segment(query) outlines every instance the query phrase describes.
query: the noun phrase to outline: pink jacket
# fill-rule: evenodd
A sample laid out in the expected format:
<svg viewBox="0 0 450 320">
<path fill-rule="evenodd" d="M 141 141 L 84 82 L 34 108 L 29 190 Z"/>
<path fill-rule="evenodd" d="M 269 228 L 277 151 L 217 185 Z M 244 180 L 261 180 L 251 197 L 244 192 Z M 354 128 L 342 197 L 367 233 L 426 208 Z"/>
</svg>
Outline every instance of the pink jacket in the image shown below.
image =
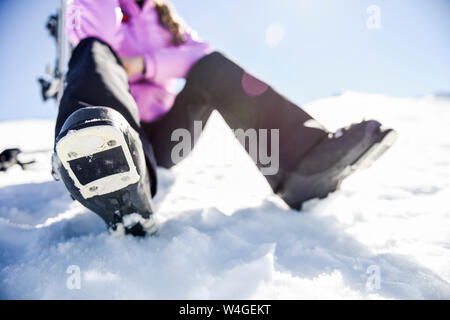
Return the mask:
<svg viewBox="0 0 450 320">
<path fill-rule="evenodd" d="M 172 106 L 176 96 L 173 92 L 176 78 L 185 78 L 188 72 L 195 62 L 212 51 L 211 46 L 207 43 L 194 40 L 193 35 L 187 32 L 187 42 L 179 46 L 175 46 L 170 43 L 171 34 L 159 24 L 157 13 L 153 6 L 154 0 L 146 0 L 141 10 L 134 0 L 74 0 L 68 6 L 66 28 L 70 42 L 75 46 L 83 39 L 87 37 L 97 37 L 108 43 L 116 52 L 119 56 L 132 57 L 140 55 L 144 57 L 146 67 L 145 74 L 135 76 L 129 79 L 131 93 L 137 103 L 141 120 L 146 122 L 154 120 L 167 112 Z M 124 23 L 123 13 L 129 18 Z"/>
</svg>

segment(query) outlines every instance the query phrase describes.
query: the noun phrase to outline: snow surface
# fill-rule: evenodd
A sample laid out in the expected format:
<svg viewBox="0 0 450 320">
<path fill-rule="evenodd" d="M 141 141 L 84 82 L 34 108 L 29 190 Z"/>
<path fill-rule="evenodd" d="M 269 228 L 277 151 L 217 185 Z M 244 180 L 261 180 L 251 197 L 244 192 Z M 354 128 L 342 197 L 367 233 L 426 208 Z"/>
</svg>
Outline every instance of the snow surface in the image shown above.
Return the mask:
<svg viewBox="0 0 450 320">
<path fill-rule="evenodd" d="M 130 237 L 114 238 L 107 232 L 101 219 L 71 199 L 62 182 L 54 182 L 50 174 L 50 152 L 37 152 L 31 156 L 39 161 L 27 172 L 17 166 L 0 175 L 0 299 L 97 299 L 101 298 L 124 299 L 301 299 L 306 298 L 367 299 L 450 299 L 450 142 L 447 130 L 450 117 L 450 100 L 441 98 L 399 98 L 346 92 L 341 95 L 320 100 L 304 107 L 331 130 L 365 118 L 374 118 L 398 130 L 399 138 L 395 146 L 371 168 L 347 179 L 340 190 L 323 201 L 311 200 L 302 212 L 291 211 L 271 190 L 219 116 L 215 113 L 192 155 L 171 171 L 159 169 L 159 191 L 155 201 L 157 221 L 160 227 L 159 236 L 141 239 Z M 28 120 L 0 123 L 0 149 L 16 146 L 32 152 L 52 147 L 53 121 Z M 81 272 L 80 289 L 71 289 L 66 284 L 75 265 Z M 374 279 L 370 270 L 379 270 Z"/>
</svg>

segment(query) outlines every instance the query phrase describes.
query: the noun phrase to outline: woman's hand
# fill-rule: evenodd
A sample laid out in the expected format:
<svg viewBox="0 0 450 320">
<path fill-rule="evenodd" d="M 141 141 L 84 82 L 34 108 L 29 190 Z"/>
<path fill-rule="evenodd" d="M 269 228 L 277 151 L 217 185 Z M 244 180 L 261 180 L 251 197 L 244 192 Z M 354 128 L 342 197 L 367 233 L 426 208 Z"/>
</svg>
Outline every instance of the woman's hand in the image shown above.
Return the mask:
<svg viewBox="0 0 450 320">
<path fill-rule="evenodd" d="M 145 66 L 144 58 L 141 56 L 138 56 L 129 58 L 125 57 L 120 57 L 122 63 L 126 72 L 127 72 L 128 76 L 129 77 L 133 76 L 137 74 L 141 74 L 144 72 Z"/>
</svg>

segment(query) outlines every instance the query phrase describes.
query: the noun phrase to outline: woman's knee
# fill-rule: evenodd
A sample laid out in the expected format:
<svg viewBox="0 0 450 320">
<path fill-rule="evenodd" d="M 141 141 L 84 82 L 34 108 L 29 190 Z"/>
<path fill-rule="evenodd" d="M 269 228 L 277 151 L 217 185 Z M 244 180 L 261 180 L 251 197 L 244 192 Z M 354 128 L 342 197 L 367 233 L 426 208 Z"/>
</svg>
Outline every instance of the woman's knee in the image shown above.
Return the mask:
<svg viewBox="0 0 450 320">
<path fill-rule="evenodd" d="M 82 39 L 73 51 L 69 63 L 69 73 L 72 68 L 76 68 L 80 64 L 104 64 L 113 62 L 121 66 L 121 62 L 118 56 L 110 45 L 102 40 L 98 38 L 92 37 Z"/>
</svg>

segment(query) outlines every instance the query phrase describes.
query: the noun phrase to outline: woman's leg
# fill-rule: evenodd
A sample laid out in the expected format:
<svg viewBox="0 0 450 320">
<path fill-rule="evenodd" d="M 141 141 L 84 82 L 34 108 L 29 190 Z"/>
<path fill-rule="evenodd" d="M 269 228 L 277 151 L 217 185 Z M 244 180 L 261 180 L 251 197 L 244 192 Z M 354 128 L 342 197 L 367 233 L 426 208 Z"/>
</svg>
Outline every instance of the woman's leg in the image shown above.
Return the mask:
<svg viewBox="0 0 450 320">
<path fill-rule="evenodd" d="M 144 132 L 141 128 L 137 106 L 129 90 L 128 77 L 121 64 L 120 60 L 107 43 L 95 38 L 86 38 L 80 42 L 73 52 L 69 64 L 69 70 L 66 79 L 66 84 L 65 91 L 59 106 L 55 129 L 55 137 L 58 135 L 65 121 L 71 114 L 80 109 L 90 106 L 105 106 L 114 109 L 124 116 L 131 127 L 138 132 L 143 144 L 146 159 L 150 174 L 153 181 L 151 187 L 153 196 L 156 192 L 156 163 L 151 145 L 150 145 Z"/>
<path fill-rule="evenodd" d="M 368 166 L 387 149 L 391 146 L 397 135 L 392 129 L 384 130 L 377 121 L 365 121 L 341 130 L 336 134 L 332 134 L 303 110 L 279 94 L 269 86 L 248 74 L 239 66 L 218 52 L 214 52 L 198 61 L 189 72 L 186 81 L 186 86 L 178 96 L 171 110 L 158 121 L 142 125 L 153 146 L 158 164 L 169 168 L 174 164 L 170 156 L 177 141 L 171 141 L 171 136 L 175 129 L 186 129 L 194 136 L 194 121 L 202 121 L 203 126 L 213 110 L 217 109 L 232 129 L 254 130 L 258 135 L 262 130 L 266 132 L 266 145 L 261 144 L 259 135 L 258 144 L 251 146 L 240 139 L 248 153 L 251 148 L 253 152 L 252 158 L 267 180 L 275 193 L 279 194 L 291 208 L 300 209 L 304 201 L 318 197 L 323 197 L 336 190 L 342 180 L 357 168 Z M 267 163 L 262 163 L 259 154 L 266 154 L 266 150 L 272 155 L 278 151 L 279 166 L 275 174 L 271 169 L 269 174 L 265 171 Z M 267 138 L 272 130 L 278 130 L 278 139 Z M 192 138 L 192 147 L 196 140 Z"/>
<path fill-rule="evenodd" d="M 95 38 L 88 38 L 81 41 L 73 52 L 69 65 L 66 88 L 60 104 L 55 129 L 55 146 L 60 162 L 59 171 L 64 182 L 74 198 L 101 216 L 112 228 L 122 216 L 131 213 L 139 213 L 146 218 L 152 213 L 151 197 L 156 193 L 156 164 L 151 147 L 140 125 L 137 106 L 129 91 L 128 78 L 118 58 L 109 45 Z M 108 141 L 109 147 L 103 144 L 87 156 L 79 157 L 87 152 L 80 145 L 80 139 L 85 139 L 87 134 L 92 144 L 102 139 L 108 139 L 111 134 L 117 138 Z M 61 154 L 57 151 L 66 135 L 65 146 L 77 148 L 82 152 L 70 152 L 79 156 L 69 157 L 67 152 Z M 105 178 L 111 180 L 119 172 L 124 174 L 121 181 L 117 181 L 117 188 L 107 185 Z M 70 138 L 69 130 L 79 134 L 74 141 Z M 64 157 L 68 157 L 70 161 L 64 162 Z M 123 144 L 121 150 L 119 147 L 121 140 Z M 110 164 L 110 171 L 106 170 Z M 89 189 L 91 183 L 95 184 Z M 88 162 L 83 160 L 90 158 Z"/>
<path fill-rule="evenodd" d="M 194 134 L 194 121 L 202 121 L 203 126 L 214 109 L 218 110 L 229 126 L 233 129 L 254 130 L 258 133 L 262 128 L 268 131 L 267 150 L 278 150 L 272 145 L 270 134 L 272 129 L 279 130 L 279 160 L 279 169 L 277 173 L 265 176 L 274 191 L 277 192 L 285 174 L 291 172 L 304 154 L 328 135 L 327 131 L 320 126 L 314 119 L 300 108 L 279 94 L 270 87 L 249 75 L 239 66 L 219 53 L 215 52 L 198 61 L 188 74 L 185 87 L 176 98 L 174 105 L 169 112 L 157 121 L 142 124 L 153 147 L 158 165 L 169 167 L 174 165 L 171 156 L 171 151 L 178 141 L 171 141 L 171 135 L 174 130 L 183 128 Z M 258 159 L 254 159 L 259 169 L 265 168 L 267 164 L 263 164 Z M 244 146 L 249 152 L 249 143 Z"/>
<path fill-rule="evenodd" d="M 57 120 L 55 128 L 55 136 L 59 133 L 64 122 L 72 113 L 79 109 L 89 106 L 107 106 L 116 110 L 121 113 L 135 130 L 139 130 L 139 118 L 136 104 L 129 91 L 128 79 L 125 71 L 121 65 L 120 61 L 108 44 L 96 38 L 86 38 L 80 42 L 73 52 L 69 64 L 69 68 L 66 80 L 66 86 L 62 100 L 59 107 Z"/>
</svg>

